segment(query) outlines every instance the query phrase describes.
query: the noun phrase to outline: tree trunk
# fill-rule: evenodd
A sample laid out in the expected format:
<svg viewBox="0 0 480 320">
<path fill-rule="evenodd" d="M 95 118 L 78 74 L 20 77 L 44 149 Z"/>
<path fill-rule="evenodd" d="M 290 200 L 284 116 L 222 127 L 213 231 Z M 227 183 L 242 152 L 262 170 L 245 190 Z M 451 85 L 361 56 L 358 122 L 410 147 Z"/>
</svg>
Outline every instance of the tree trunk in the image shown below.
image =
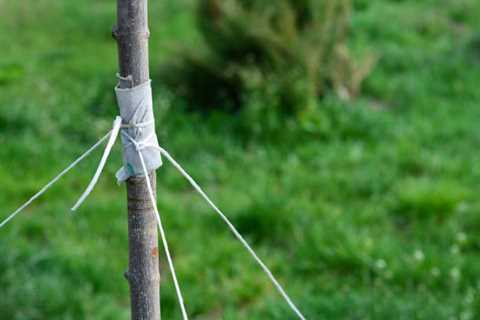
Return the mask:
<svg viewBox="0 0 480 320">
<path fill-rule="evenodd" d="M 160 320 L 160 284 L 157 229 L 154 211 L 149 197 L 145 177 L 133 177 L 127 180 L 129 252 L 129 270 L 125 273 L 130 285 L 131 307 L 131 316 L 133 320 Z M 117 26 L 112 30 L 118 44 L 120 78 L 119 87 L 128 88 L 136 86 L 149 80 L 148 41 L 149 34 L 148 27 L 148 13 L 147 0 L 117 0 Z M 149 174 L 154 194 L 156 189 L 156 175 L 154 171 Z"/>
</svg>

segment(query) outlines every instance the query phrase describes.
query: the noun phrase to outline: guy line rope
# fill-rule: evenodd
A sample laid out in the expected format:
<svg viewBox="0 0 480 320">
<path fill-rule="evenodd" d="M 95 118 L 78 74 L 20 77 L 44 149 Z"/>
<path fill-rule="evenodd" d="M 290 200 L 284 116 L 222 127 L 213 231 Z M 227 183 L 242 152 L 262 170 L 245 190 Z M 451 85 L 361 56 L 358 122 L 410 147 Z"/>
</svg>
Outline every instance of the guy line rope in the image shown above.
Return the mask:
<svg viewBox="0 0 480 320">
<path fill-rule="evenodd" d="M 148 148 L 153 148 L 158 150 L 192 186 L 196 191 L 220 217 L 265 273 L 274 285 L 277 290 L 297 317 L 302 320 L 306 319 L 274 276 L 270 270 L 255 252 L 227 217 L 213 202 L 196 182 L 168 152 L 161 147 L 141 141 L 137 141 L 127 134 L 123 129 L 132 128 L 141 128 L 151 123 L 123 124 L 121 116 L 117 116 L 113 123 L 113 128 L 97 142 L 56 176 L 26 202 L 3 220 L 0 224 L 0 229 L 12 220 L 17 215 L 48 190 L 54 184 L 101 145 L 104 141 L 108 139 L 108 141 L 97 169 L 91 181 L 84 192 L 71 210 L 76 211 L 93 190 L 102 172 L 119 134 L 121 134 L 134 145 L 137 152 L 143 169 L 143 173 L 146 179 L 150 200 L 153 206 L 161 238 L 174 284 L 183 319 L 188 320 L 188 316 L 183 297 L 177 278 L 172 258 L 169 249 L 165 231 L 162 223 L 153 192 L 147 169 L 141 150 Z M 149 137 L 143 140 L 148 141 Z"/>
</svg>

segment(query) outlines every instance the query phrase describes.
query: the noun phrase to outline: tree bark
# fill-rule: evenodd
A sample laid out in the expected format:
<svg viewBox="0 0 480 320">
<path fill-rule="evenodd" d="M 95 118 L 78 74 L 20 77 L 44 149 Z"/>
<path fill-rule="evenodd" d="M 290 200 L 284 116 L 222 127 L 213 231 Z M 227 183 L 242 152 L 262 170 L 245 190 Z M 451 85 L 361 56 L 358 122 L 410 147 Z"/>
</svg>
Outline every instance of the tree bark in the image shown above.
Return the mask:
<svg viewBox="0 0 480 320">
<path fill-rule="evenodd" d="M 125 275 L 130 285 L 131 309 L 131 319 L 136 320 L 160 320 L 160 283 L 157 227 L 153 207 L 149 197 L 145 177 L 133 177 L 127 180 L 128 216 L 129 260 L 129 268 Z M 113 30 L 113 35 L 116 39 L 118 44 L 119 68 L 120 77 L 119 86 L 123 88 L 130 88 L 149 81 L 148 32 L 148 11 L 147 0 L 117 0 L 117 25 Z M 156 190 L 156 175 L 154 171 L 149 174 L 154 194 Z"/>
</svg>

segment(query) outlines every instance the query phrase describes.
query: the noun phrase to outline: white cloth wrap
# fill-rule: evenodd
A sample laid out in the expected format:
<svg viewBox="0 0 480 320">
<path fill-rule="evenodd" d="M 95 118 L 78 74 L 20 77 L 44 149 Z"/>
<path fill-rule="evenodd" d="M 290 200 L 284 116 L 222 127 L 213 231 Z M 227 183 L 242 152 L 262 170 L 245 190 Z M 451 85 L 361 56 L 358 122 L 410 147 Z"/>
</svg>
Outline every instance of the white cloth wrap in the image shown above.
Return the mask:
<svg viewBox="0 0 480 320">
<path fill-rule="evenodd" d="M 162 165 L 161 155 L 159 150 L 155 147 L 159 146 L 157 137 L 155 131 L 155 125 L 153 113 L 153 104 L 152 99 L 151 80 L 132 88 L 115 88 L 116 96 L 123 124 L 121 138 L 123 146 L 123 167 L 116 173 L 116 177 L 119 183 L 124 181 L 133 176 L 144 176 L 142 165 L 138 152 L 141 152 L 147 169 L 149 171 L 155 170 Z M 140 149 L 138 151 L 136 146 L 130 139 L 132 138 Z"/>
</svg>

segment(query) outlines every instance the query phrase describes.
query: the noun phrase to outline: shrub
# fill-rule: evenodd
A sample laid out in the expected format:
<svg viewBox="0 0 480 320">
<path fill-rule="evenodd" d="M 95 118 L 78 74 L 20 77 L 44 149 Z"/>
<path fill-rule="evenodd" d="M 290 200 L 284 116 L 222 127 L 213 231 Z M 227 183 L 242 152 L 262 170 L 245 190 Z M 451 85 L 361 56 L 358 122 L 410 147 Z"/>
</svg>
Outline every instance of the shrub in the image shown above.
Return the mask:
<svg viewBox="0 0 480 320">
<path fill-rule="evenodd" d="M 228 108 L 237 110 L 246 104 L 262 112 L 267 112 L 295 114 L 315 107 L 318 99 L 331 90 L 341 97 L 347 99 L 353 98 L 359 94 L 362 82 L 371 70 L 375 60 L 371 55 L 360 61 L 353 59 L 347 45 L 351 7 L 350 0 L 277 0 L 273 2 L 264 0 L 199 0 L 198 11 L 199 29 L 205 40 L 205 50 L 197 50 L 184 55 L 174 71 L 168 70 L 169 79 L 182 84 L 177 93 L 187 98 L 191 105 L 206 108 Z"/>
</svg>

